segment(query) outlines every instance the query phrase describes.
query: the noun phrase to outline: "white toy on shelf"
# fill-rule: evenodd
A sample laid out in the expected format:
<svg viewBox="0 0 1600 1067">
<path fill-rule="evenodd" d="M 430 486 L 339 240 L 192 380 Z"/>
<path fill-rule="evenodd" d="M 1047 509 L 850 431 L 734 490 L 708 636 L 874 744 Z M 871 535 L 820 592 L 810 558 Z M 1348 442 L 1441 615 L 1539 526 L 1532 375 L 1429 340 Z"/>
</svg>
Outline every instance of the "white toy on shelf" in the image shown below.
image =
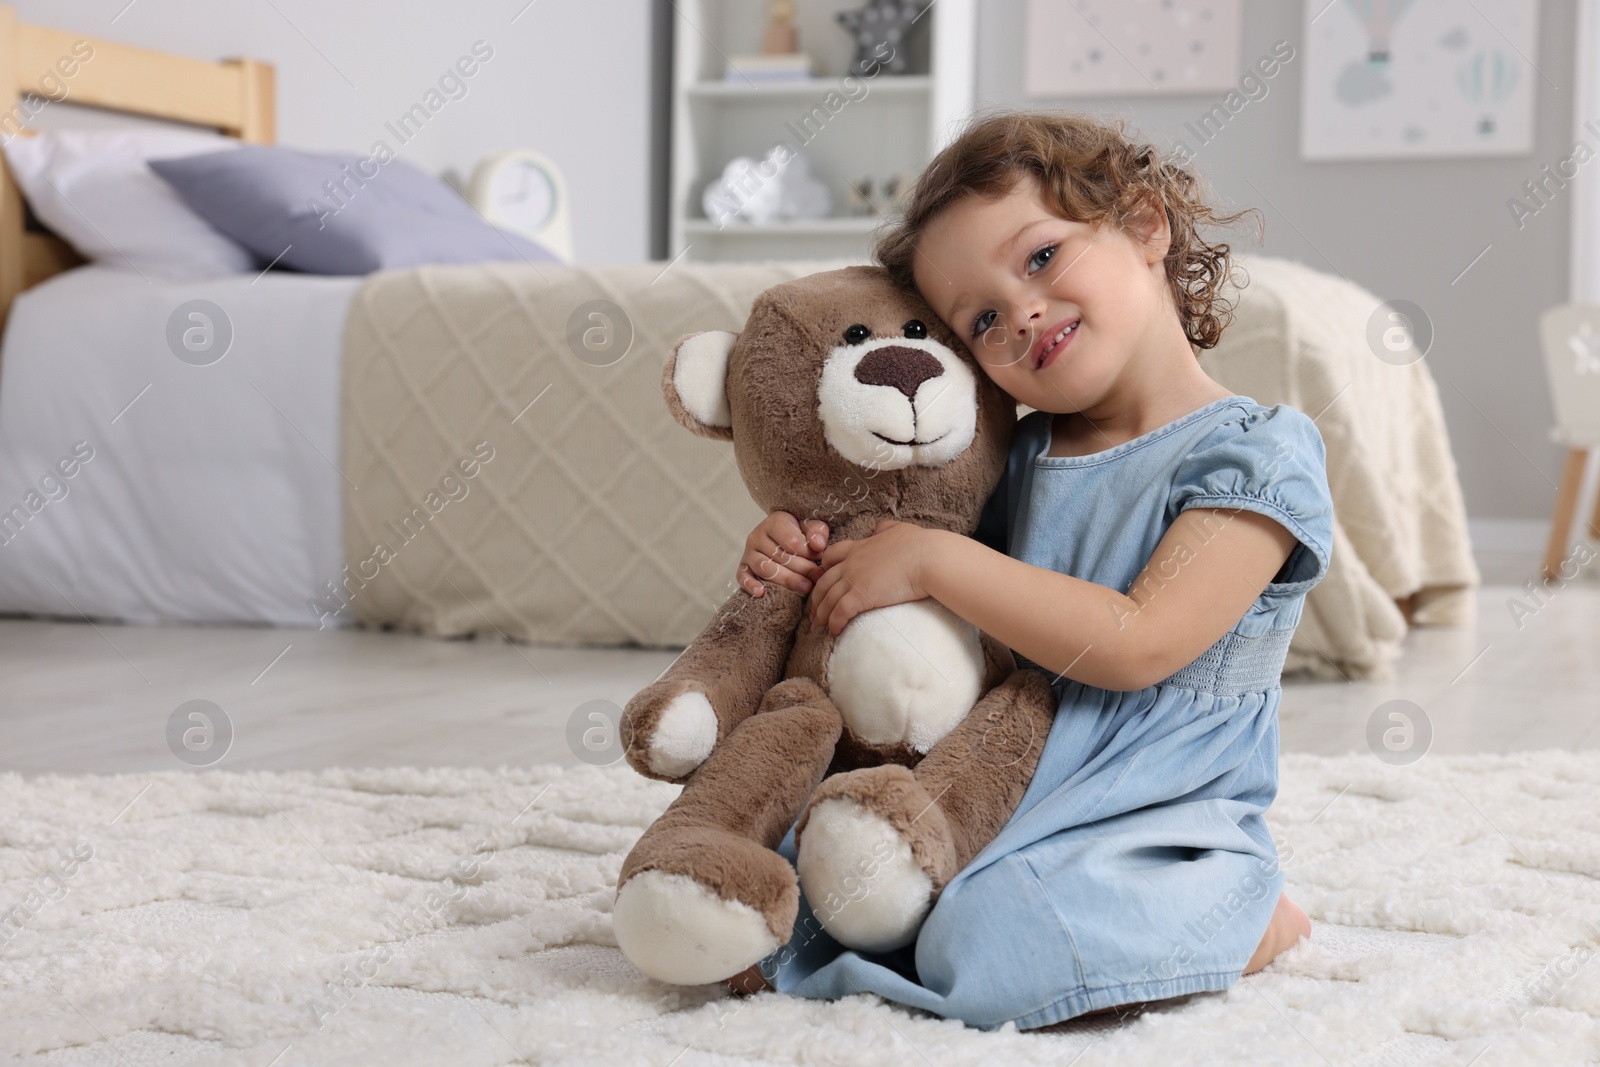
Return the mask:
<svg viewBox="0 0 1600 1067">
<path fill-rule="evenodd" d="M 804 155 L 779 144 L 760 161 L 744 156 L 736 157 L 725 166 L 721 176 L 708 184 L 702 196 L 702 206 L 707 217 L 719 228 L 739 222 L 761 225 L 790 220 L 808 220 L 826 217 L 832 208 L 832 195 L 826 184 L 811 175 L 810 164 Z"/>
</svg>

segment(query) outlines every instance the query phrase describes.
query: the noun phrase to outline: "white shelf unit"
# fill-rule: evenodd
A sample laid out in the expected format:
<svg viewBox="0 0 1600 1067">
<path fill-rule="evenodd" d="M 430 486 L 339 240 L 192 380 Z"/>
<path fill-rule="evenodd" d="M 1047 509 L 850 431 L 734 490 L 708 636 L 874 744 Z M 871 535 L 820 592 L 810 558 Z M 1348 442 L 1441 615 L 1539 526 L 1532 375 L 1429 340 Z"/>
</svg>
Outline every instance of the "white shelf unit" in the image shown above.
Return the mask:
<svg viewBox="0 0 1600 1067">
<path fill-rule="evenodd" d="M 881 216 L 843 216 L 848 182 L 870 177 L 878 200 L 882 181 L 898 173 L 917 174 L 967 117 L 973 104 L 975 0 L 938 0 L 922 17 L 926 73 L 845 80 L 856 51 L 852 39 L 836 21 L 836 12 L 860 7 L 864 0 L 798 0 L 796 20 L 802 50 L 816 61 L 817 76 L 802 82 L 752 83 L 724 80 L 728 55 L 758 53 L 768 5 L 754 0 L 679 0 L 675 5 L 669 255 L 704 261 L 833 258 L 868 259 L 871 233 L 884 221 Z M 719 228 L 702 210 L 702 192 L 734 156 L 762 157 L 780 140 L 806 154 L 814 176 L 827 183 L 834 197 L 834 218 L 759 226 L 730 222 Z"/>
<path fill-rule="evenodd" d="M 872 233 L 883 220 L 877 216 L 833 217 L 820 219 L 766 224 L 742 224 L 737 227 L 739 233 L 754 236 L 775 236 L 785 234 L 858 236 Z M 707 218 L 689 218 L 684 221 L 684 234 L 701 237 L 724 236 L 734 224 L 722 228 Z"/>
</svg>

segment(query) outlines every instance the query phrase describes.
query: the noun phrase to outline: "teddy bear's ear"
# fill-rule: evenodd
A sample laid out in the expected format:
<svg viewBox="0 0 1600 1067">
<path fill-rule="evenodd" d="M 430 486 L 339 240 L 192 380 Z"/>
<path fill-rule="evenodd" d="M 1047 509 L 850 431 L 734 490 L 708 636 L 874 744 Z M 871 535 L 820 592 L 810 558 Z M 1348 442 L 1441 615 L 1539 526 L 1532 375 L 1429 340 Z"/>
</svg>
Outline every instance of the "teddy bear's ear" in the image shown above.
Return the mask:
<svg viewBox="0 0 1600 1067">
<path fill-rule="evenodd" d="M 669 408 L 677 421 L 696 434 L 716 439 L 729 440 L 733 438 L 731 413 L 726 390 L 728 356 L 738 336 L 726 331 L 708 331 L 689 335 L 679 341 L 664 367 L 662 387 Z"/>
</svg>

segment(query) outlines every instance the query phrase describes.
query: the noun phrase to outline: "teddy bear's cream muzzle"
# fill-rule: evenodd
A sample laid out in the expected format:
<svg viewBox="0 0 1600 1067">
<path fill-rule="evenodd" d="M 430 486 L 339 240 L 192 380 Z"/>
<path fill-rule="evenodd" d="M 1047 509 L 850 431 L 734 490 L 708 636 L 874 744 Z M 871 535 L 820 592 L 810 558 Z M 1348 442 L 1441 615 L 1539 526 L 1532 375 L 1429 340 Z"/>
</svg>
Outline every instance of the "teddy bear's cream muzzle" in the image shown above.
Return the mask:
<svg viewBox="0 0 1600 1067">
<path fill-rule="evenodd" d="M 969 365 L 936 339 L 874 338 L 859 344 L 838 346 L 829 354 L 818 384 L 818 410 L 826 441 L 850 463 L 872 470 L 895 470 L 914 465 L 940 466 L 964 452 L 973 442 L 977 415 L 977 384 Z"/>
</svg>

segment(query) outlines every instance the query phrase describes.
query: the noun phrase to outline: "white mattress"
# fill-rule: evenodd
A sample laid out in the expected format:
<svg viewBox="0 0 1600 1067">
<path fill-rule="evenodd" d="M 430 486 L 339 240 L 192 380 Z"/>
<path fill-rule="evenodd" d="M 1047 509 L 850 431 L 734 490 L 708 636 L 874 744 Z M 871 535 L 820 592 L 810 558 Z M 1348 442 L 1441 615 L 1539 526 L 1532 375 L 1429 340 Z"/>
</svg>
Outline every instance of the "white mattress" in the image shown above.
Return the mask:
<svg viewBox="0 0 1600 1067">
<path fill-rule="evenodd" d="M 362 279 L 270 273 L 199 282 L 148 281 L 131 271 L 81 266 L 26 292 L 14 303 L 0 351 L 0 516 L 47 498 L 39 483 L 82 440 L 94 456 L 27 520 L 0 527 L 0 612 L 147 621 L 246 622 L 315 627 L 317 620 L 307 603 L 342 567 L 339 393 L 341 340 L 347 307 Z M 168 347 L 167 322 L 179 306 L 195 298 L 215 302 L 233 324 L 233 342 L 223 359 L 206 367 L 186 364 Z"/>
</svg>

